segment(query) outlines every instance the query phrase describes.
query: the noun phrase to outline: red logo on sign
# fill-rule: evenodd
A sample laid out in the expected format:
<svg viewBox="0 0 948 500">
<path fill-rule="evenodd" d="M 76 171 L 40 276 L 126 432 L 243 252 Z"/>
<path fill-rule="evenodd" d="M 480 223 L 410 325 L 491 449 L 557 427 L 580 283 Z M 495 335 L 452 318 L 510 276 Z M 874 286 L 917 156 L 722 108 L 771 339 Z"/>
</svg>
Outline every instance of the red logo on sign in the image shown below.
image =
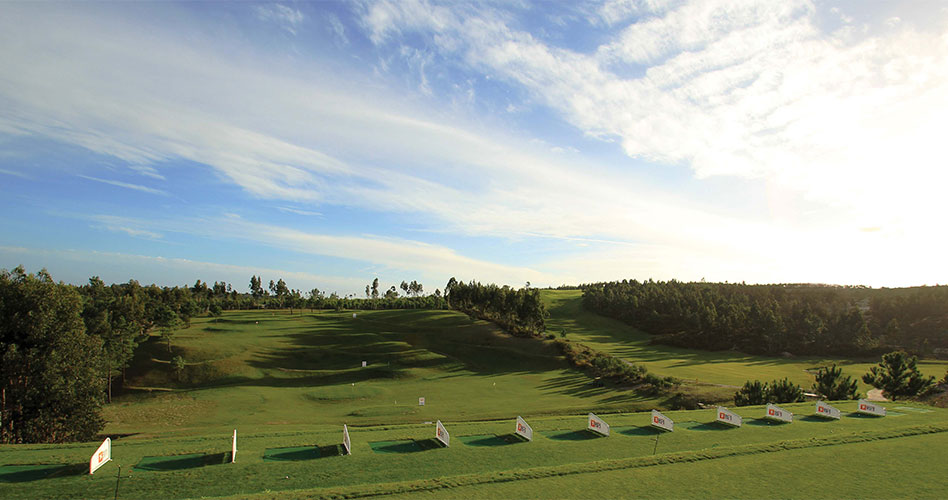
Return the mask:
<svg viewBox="0 0 948 500">
<path fill-rule="evenodd" d="M 104 459 L 104 451 L 100 452 L 99 451 L 98 460 L 100 462 L 102 462 Z"/>
<path fill-rule="evenodd" d="M 657 417 L 653 417 L 653 422 L 655 423 L 659 423 L 660 421 L 659 417 L 655 416 Z"/>
<path fill-rule="evenodd" d="M 867 409 L 867 405 L 863 404 L 859 406 L 861 410 L 865 410 Z"/>
<path fill-rule="evenodd" d="M 769 415 L 775 415 L 775 411 L 772 409 L 769 410 Z"/>
</svg>

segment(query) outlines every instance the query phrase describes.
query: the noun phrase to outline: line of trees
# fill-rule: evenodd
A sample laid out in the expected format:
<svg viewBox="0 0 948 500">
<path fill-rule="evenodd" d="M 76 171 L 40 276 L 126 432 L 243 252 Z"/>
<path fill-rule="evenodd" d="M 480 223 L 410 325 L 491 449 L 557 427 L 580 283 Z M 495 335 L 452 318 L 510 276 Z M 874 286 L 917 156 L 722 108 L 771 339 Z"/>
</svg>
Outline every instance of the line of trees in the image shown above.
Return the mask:
<svg viewBox="0 0 948 500">
<path fill-rule="evenodd" d="M 514 289 L 506 285 L 501 287 L 494 284 L 484 285 L 474 280 L 466 284 L 452 277 L 447 284 L 445 291 L 449 307 L 464 312 L 470 316 L 494 322 L 513 335 L 524 336 L 536 336 L 545 331 L 545 322 L 546 312 L 537 289 L 526 286 L 520 289 Z"/>
<path fill-rule="evenodd" d="M 736 349 L 751 353 L 777 355 L 786 352 L 797 354 L 877 355 L 897 348 L 927 354 L 948 348 L 948 286 L 905 289 L 874 289 L 809 285 L 748 285 L 742 284 L 665 282 L 625 280 L 620 282 L 600 283 L 584 286 L 583 305 L 589 310 L 621 320 L 642 330 L 659 336 L 657 342 L 687 347 L 714 350 Z"/>
</svg>

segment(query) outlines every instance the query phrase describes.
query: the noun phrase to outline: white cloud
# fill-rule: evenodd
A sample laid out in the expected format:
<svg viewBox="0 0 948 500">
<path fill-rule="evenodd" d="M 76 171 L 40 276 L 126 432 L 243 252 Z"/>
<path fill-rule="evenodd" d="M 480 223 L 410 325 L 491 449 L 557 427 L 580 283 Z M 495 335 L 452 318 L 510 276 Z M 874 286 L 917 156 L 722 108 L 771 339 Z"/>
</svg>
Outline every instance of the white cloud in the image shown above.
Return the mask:
<svg viewBox="0 0 948 500">
<path fill-rule="evenodd" d="M 337 291 L 342 294 L 363 288 L 366 281 L 352 278 L 268 267 L 235 265 L 180 258 L 80 250 L 56 250 L 7 246 L 0 246 L 0 258 L 15 265 L 22 264 L 30 273 L 42 268 L 48 268 L 54 278 L 78 285 L 85 284 L 90 276 L 97 275 L 108 283 L 122 283 L 134 278 L 145 285 L 153 283 L 163 286 L 180 286 L 193 284 L 197 278 L 207 282 L 222 281 L 230 283 L 239 292 L 247 292 L 250 276 L 257 275 L 267 280 L 281 278 L 285 279 L 290 287 L 306 291 L 316 287 L 327 293 Z"/>
<path fill-rule="evenodd" d="M 89 180 L 102 183 L 142 192 L 164 196 L 170 195 L 165 191 L 141 185 L 113 180 L 99 178 L 80 174 L 78 177 Z"/>
<path fill-rule="evenodd" d="M 258 18 L 263 21 L 274 22 L 278 24 L 285 30 L 294 35 L 297 35 L 297 30 L 304 20 L 304 15 L 297 9 L 280 4 L 267 4 L 255 6 L 254 10 Z"/>
<path fill-rule="evenodd" d="M 305 210 L 289 207 L 282 207 L 277 207 L 277 209 L 283 212 L 306 216 L 322 217 L 323 215 L 322 213 L 309 210 Z"/>
<path fill-rule="evenodd" d="M 134 171 L 141 175 L 149 177 L 160 180 L 166 180 L 165 176 L 161 175 L 156 169 L 151 166 L 147 165 L 130 165 L 129 168 Z"/>
</svg>

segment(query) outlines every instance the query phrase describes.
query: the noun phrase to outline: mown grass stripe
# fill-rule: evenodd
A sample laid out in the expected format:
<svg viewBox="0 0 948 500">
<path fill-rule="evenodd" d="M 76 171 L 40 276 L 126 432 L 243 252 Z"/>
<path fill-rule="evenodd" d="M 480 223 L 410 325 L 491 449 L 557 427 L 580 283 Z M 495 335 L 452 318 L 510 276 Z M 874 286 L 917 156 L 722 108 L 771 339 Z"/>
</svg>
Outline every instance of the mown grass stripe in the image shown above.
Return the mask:
<svg viewBox="0 0 948 500">
<path fill-rule="evenodd" d="M 791 450 L 858 443 L 944 432 L 948 432 L 948 424 L 937 424 L 874 432 L 864 432 L 762 444 L 743 445 L 629 458 L 503 471 L 419 480 L 342 487 L 322 488 L 222 497 L 227 498 L 242 498 L 258 500 L 271 498 L 290 499 L 298 498 L 317 499 L 350 499 L 428 491 L 486 484 L 538 479 L 559 476 L 602 472 L 680 463 L 685 463 Z"/>
</svg>

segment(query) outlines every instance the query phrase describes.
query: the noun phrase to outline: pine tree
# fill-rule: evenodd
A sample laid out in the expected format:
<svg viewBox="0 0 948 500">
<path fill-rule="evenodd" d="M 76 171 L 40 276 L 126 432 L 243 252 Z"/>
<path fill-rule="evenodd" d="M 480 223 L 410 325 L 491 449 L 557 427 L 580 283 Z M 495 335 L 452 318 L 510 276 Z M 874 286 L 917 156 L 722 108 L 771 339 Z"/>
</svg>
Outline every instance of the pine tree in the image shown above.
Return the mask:
<svg viewBox="0 0 948 500">
<path fill-rule="evenodd" d="M 831 367 L 826 367 L 820 368 L 816 376 L 816 381 L 813 386 L 813 391 L 828 400 L 854 400 L 859 398 L 857 391 L 857 382 L 849 376 L 842 377 L 842 369 L 837 367 L 835 364 Z"/>
<path fill-rule="evenodd" d="M 917 368 L 917 358 L 902 351 L 896 351 L 883 355 L 882 362 L 872 368 L 861 378 L 864 382 L 877 388 L 882 389 L 885 396 L 893 400 L 899 398 L 916 396 L 934 384 L 934 377 L 925 377 Z"/>
</svg>

